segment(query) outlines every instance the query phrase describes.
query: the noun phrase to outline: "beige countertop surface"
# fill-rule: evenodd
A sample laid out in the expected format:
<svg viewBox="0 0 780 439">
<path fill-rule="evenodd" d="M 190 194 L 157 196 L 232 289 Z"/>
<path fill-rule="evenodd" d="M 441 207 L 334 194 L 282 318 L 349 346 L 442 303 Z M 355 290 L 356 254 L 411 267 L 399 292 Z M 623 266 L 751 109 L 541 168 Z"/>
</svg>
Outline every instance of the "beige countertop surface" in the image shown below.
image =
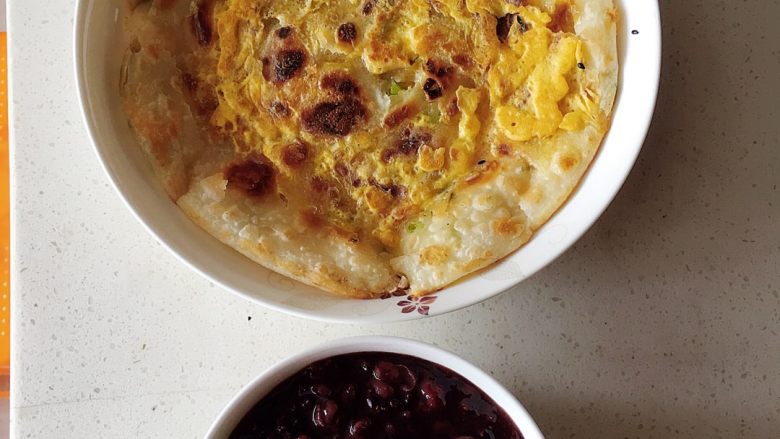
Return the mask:
<svg viewBox="0 0 780 439">
<path fill-rule="evenodd" d="M 226 292 L 193 273 L 153 240 L 123 205 L 100 168 L 80 119 L 71 64 L 74 0 L 16 0 L 9 7 L 12 46 L 15 206 L 14 212 L 12 426 L 15 437 L 200 437 L 230 396 L 265 367 L 294 352 L 328 339 L 357 334 L 397 334 L 444 346 L 487 370 L 517 395 L 549 438 L 780 438 L 780 178 L 780 4 L 777 0 L 717 1 L 663 1 L 663 79 L 655 119 L 643 151 L 623 190 L 595 226 L 566 254 L 527 281 L 492 300 L 455 313 L 411 323 L 368 326 L 336 325 L 312 322 L 269 311 Z"/>
</svg>

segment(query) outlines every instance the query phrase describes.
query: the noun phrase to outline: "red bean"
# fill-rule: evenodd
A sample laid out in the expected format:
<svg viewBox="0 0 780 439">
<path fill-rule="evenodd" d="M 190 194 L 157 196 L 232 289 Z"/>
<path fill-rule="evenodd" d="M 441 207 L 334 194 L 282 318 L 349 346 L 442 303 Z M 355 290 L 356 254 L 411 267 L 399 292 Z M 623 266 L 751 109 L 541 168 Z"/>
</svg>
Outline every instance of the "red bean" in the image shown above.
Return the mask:
<svg viewBox="0 0 780 439">
<path fill-rule="evenodd" d="M 381 398 L 386 399 L 393 397 L 394 391 L 393 387 L 379 380 L 375 379 L 371 383 L 374 393 Z"/>
<path fill-rule="evenodd" d="M 401 382 L 401 390 L 407 392 L 412 391 L 415 387 L 417 383 L 417 380 L 415 376 L 407 366 L 403 365 L 398 365 L 399 375 Z"/>
<path fill-rule="evenodd" d="M 323 384 L 315 384 L 317 385 L 313 385 L 311 389 L 314 394 L 321 397 L 328 397 L 331 393 L 331 389 L 327 386 Z"/>
<path fill-rule="evenodd" d="M 399 371 L 397 367 L 393 364 L 385 361 L 381 361 L 374 366 L 373 372 L 373 376 L 380 381 L 389 382 L 393 381 L 397 379 L 399 375 Z"/>
<path fill-rule="evenodd" d="M 354 421 L 350 424 L 349 431 L 349 436 L 356 438 L 363 438 L 367 435 L 370 425 L 370 421 L 367 419 L 359 419 Z"/>
<path fill-rule="evenodd" d="M 317 404 L 314 409 L 312 415 L 312 420 L 316 428 L 317 427 L 322 428 L 330 426 L 333 422 L 338 408 L 337 404 L 331 400 L 327 400 Z"/>
<path fill-rule="evenodd" d="M 426 411 L 434 411 L 440 409 L 443 404 L 443 397 L 441 388 L 429 381 L 424 383 L 420 386 L 421 400 L 423 404 L 422 408 Z"/>
</svg>

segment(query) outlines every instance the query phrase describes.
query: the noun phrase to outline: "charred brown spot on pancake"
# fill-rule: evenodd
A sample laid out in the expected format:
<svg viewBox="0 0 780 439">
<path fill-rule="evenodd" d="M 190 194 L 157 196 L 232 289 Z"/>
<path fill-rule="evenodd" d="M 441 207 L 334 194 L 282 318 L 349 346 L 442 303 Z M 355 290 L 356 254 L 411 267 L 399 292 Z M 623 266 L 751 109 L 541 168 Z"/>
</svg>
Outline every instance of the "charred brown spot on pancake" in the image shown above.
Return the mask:
<svg viewBox="0 0 780 439">
<path fill-rule="evenodd" d="M 551 16 L 551 21 L 546 25 L 552 32 L 565 32 L 574 33 L 574 26 L 569 4 L 564 2 L 557 5 L 555 10 Z"/>
<path fill-rule="evenodd" d="M 406 196 L 407 190 L 405 186 L 399 185 L 393 183 L 385 184 L 380 183 L 373 178 L 369 178 L 369 184 L 378 188 L 388 194 L 393 198 L 402 198 Z"/>
<path fill-rule="evenodd" d="M 357 38 L 357 29 L 354 23 L 348 22 L 340 25 L 337 32 L 338 39 L 342 42 L 346 43 L 350 43 L 354 42 Z"/>
<path fill-rule="evenodd" d="M 288 117 L 290 114 L 290 110 L 288 106 L 284 103 L 279 101 L 274 101 L 271 105 L 271 110 L 273 114 L 279 117 Z"/>
<path fill-rule="evenodd" d="M 295 49 L 286 49 L 278 52 L 273 58 L 273 64 L 274 82 L 278 83 L 282 83 L 287 81 L 296 75 L 296 74 L 304 65 L 306 57 L 305 53 L 301 50 Z"/>
<path fill-rule="evenodd" d="M 328 190 L 329 186 L 327 182 L 322 178 L 318 176 L 314 176 L 311 181 L 311 187 L 313 191 L 320 194 L 324 193 Z"/>
<path fill-rule="evenodd" d="M 357 99 L 348 98 L 343 100 L 322 102 L 309 109 L 304 111 L 301 118 L 304 130 L 313 133 L 340 136 L 344 136 L 350 133 L 354 129 L 356 125 L 366 117 L 367 111 L 363 104 Z"/>
<path fill-rule="evenodd" d="M 525 33 L 531 28 L 530 24 L 525 21 L 522 16 L 518 15 L 517 14 L 516 20 L 518 24 L 520 33 Z"/>
<path fill-rule="evenodd" d="M 227 181 L 227 188 L 239 190 L 252 197 L 261 197 L 273 191 L 275 184 L 275 171 L 272 164 L 263 158 L 249 158 L 247 160 L 229 165 L 223 172 L 223 176 Z"/>
<path fill-rule="evenodd" d="M 186 91 L 189 93 L 193 94 L 197 91 L 198 87 L 198 80 L 189 73 L 183 73 L 181 79 Z"/>
<path fill-rule="evenodd" d="M 496 26 L 496 34 L 498 38 L 501 43 L 506 43 L 508 38 L 509 33 L 514 22 L 515 14 L 510 13 L 498 18 Z"/>
<path fill-rule="evenodd" d="M 282 160 L 288 167 L 293 168 L 299 167 L 301 165 L 305 162 L 308 156 L 308 146 L 302 142 L 295 142 L 284 147 L 282 154 Z"/>
<path fill-rule="evenodd" d="M 285 26 L 280 28 L 276 31 L 276 36 L 281 39 L 285 39 L 289 37 L 292 32 L 292 28 L 289 26 Z"/>
<path fill-rule="evenodd" d="M 463 68 L 468 68 L 472 66 L 473 65 L 473 61 L 471 57 L 469 55 L 460 53 L 462 54 L 457 54 L 452 57 L 453 62 Z"/>
<path fill-rule="evenodd" d="M 407 128 L 402 132 L 402 136 L 396 144 L 396 146 L 402 154 L 409 155 L 416 152 L 422 144 L 429 142 L 432 138 L 431 134 L 426 132 L 413 132 L 411 129 Z"/>
<path fill-rule="evenodd" d="M 340 162 L 339 162 L 335 164 L 334 169 L 337 174 L 342 177 L 348 177 L 350 173 L 348 167 L 344 164 Z"/>
<path fill-rule="evenodd" d="M 402 198 L 406 196 L 407 190 L 404 186 L 400 185 L 392 184 L 391 185 L 381 187 L 384 189 L 394 198 Z"/>
<path fill-rule="evenodd" d="M 137 38 L 134 38 L 129 44 L 128 49 L 133 53 L 139 53 L 142 49 L 143 48 L 140 42 Z"/>
<path fill-rule="evenodd" d="M 505 155 L 503 156 L 509 155 L 511 150 L 509 145 L 503 143 L 499 145 L 498 144 L 497 150 L 500 155 Z"/>
<path fill-rule="evenodd" d="M 262 66 L 262 74 L 264 78 L 267 82 L 271 80 L 271 62 L 269 58 L 264 56 L 261 60 Z"/>
<path fill-rule="evenodd" d="M 397 150 L 393 148 L 385 148 L 380 155 L 381 160 L 386 163 L 391 161 L 395 156 L 399 154 Z"/>
<path fill-rule="evenodd" d="M 407 103 L 409 104 L 404 104 L 395 108 L 386 115 L 383 121 L 384 125 L 389 128 L 394 128 L 398 126 L 407 119 L 411 117 L 416 114 L 419 110 L 417 106 L 413 103 Z"/>
<path fill-rule="evenodd" d="M 323 200 L 323 198 L 328 199 L 335 200 L 339 198 L 339 189 L 335 184 L 320 176 L 314 176 L 310 182 L 311 188 L 315 199 Z"/>
<path fill-rule="evenodd" d="M 423 86 L 423 90 L 427 96 L 429 100 L 435 100 L 443 95 L 443 90 L 439 82 L 432 78 L 428 78 L 425 82 Z"/>
<path fill-rule="evenodd" d="M 208 96 L 204 96 L 197 99 L 195 103 L 195 113 L 200 116 L 204 117 L 208 117 L 212 115 L 219 105 L 218 101 Z"/>
<path fill-rule="evenodd" d="M 199 0 L 196 4 L 194 12 L 190 17 L 190 21 L 191 29 L 200 45 L 205 47 L 211 43 L 213 36 L 213 20 L 214 0 Z"/>
<path fill-rule="evenodd" d="M 341 72 L 333 72 L 335 73 L 330 73 L 322 77 L 320 84 L 321 88 L 331 90 L 339 94 L 346 95 L 357 94 L 359 90 L 358 86 L 348 74 Z"/>
<path fill-rule="evenodd" d="M 341 162 L 337 162 L 334 167 L 335 172 L 339 176 L 348 184 L 350 184 L 354 187 L 360 187 L 362 184 L 362 180 L 359 178 L 354 176 L 350 170 L 345 164 Z"/>
<path fill-rule="evenodd" d="M 370 15 L 373 12 L 375 4 L 375 0 L 366 0 L 362 8 L 362 14 L 368 16 L 366 15 Z"/>
<path fill-rule="evenodd" d="M 420 147 L 424 144 L 430 142 L 432 138 L 431 134 L 423 131 L 414 132 L 408 127 L 402 131 L 401 136 L 392 147 L 387 148 L 382 151 L 381 158 L 384 162 L 388 162 L 396 156 L 400 155 L 409 156 L 416 155 Z"/>
<path fill-rule="evenodd" d="M 193 113 L 199 116 L 210 116 L 216 110 L 219 105 L 217 98 L 212 91 L 202 88 L 198 79 L 188 73 L 181 74 L 181 82 L 189 105 Z"/>
<path fill-rule="evenodd" d="M 432 75 L 438 78 L 442 78 L 447 76 L 452 72 L 452 67 L 447 65 L 441 61 L 436 59 L 428 59 L 426 63 L 426 71 Z"/>
<path fill-rule="evenodd" d="M 446 111 L 448 116 L 452 118 L 458 115 L 460 110 L 459 111 L 458 101 L 457 97 L 453 97 L 453 98 L 447 106 Z"/>
</svg>

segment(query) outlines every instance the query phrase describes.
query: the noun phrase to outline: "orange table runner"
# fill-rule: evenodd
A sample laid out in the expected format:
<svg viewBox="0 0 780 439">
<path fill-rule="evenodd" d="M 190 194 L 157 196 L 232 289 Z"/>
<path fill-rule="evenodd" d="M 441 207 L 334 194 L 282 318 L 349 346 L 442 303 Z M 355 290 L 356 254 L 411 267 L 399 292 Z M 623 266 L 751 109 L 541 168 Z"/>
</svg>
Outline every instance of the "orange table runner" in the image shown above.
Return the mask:
<svg viewBox="0 0 780 439">
<path fill-rule="evenodd" d="M 7 40 L 7 35 L 4 31 L 0 36 L 0 375 L 3 379 L 0 383 L 0 396 L 8 396 L 8 379 L 10 360 L 10 261 L 9 257 L 10 237 L 9 167 L 9 138 L 8 105 Z"/>
</svg>

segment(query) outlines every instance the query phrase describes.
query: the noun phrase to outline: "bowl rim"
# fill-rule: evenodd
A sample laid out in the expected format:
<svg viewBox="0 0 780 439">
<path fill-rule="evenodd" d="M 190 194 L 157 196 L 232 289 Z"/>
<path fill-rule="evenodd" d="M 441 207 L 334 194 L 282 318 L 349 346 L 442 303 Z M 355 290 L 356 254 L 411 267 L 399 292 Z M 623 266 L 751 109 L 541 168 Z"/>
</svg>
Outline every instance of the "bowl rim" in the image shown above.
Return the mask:
<svg viewBox="0 0 780 439">
<path fill-rule="evenodd" d="M 208 439 L 219 439 L 228 437 L 249 409 L 277 385 L 311 363 L 323 359 L 343 354 L 365 352 L 384 352 L 408 355 L 429 361 L 447 368 L 464 377 L 495 401 L 503 399 L 504 404 L 498 404 L 512 420 L 525 439 L 544 439 L 543 434 L 534 420 L 517 398 L 491 375 L 456 354 L 434 345 L 406 338 L 390 336 L 358 336 L 342 338 L 323 343 L 282 359 L 269 367 L 245 385 L 231 398 L 212 423 L 204 437 Z"/>
<path fill-rule="evenodd" d="M 213 283 L 234 294 L 270 309 L 302 318 L 331 323 L 390 323 L 410 320 L 410 315 L 387 313 L 366 315 L 342 313 L 337 315 L 324 314 L 315 309 L 307 309 L 248 292 L 203 263 L 191 259 L 192 255 L 178 243 L 166 237 L 160 226 L 148 221 L 138 207 L 131 203 L 127 190 L 119 181 L 109 165 L 109 158 L 96 139 L 97 123 L 92 115 L 85 71 L 85 33 L 89 8 L 96 0 L 76 0 L 73 32 L 74 69 L 79 108 L 90 141 L 105 175 L 120 198 L 133 215 L 152 236 L 181 262 Z M 474 299 L 440 303 L 434 316 L 445 314 L 477 304 L 500 294 L 529 278 L 562 255 L 587 232 L 606 210 L 624 184 L 637 159 L 649 130 L 657 100 L 660 80 L 662 47 L 660 14 L 658 0 L 653 0 L 644 5 L 649 13 L 645 20 L 650 27 L 643 29 L 644 37 L 649 39 L 653 53 L 643 53 L 643 66 L 648 72 L 648 82 L 642 85 L 649 91 L 646 103 L 632 111 L 632 119 L 637 141 L 628 142 L 628 153 L 620 167 L 611 170 L 614 184 L 604 190 L 604 196 L 595 203 L 575 229 L 550 253 L 540 258 L 541 262 L 524 272 L 520 278 L 498 281 L 488 287 L 489 293 L 475 295 Z M 545 224 L 551 223 L 561 210 L 575 198 L 582 184 L 598 159 L 603 149 L 603 141 L 589 167 L 566 201 Z M 624 27 L 625 13 L 620 12 L 618 23 L 618 38 L 629 30 Z M 622 79 L 618 84 L 613 118 L 620 109 L 618 102 L 623 84 Z M 631 0 L 614 0 L 624 10 Z M 619 52 L 618 56 L 622 60 L 626 54 Z M 498 261 L 485 269 L 494 268 Z M 415 314 L 414 318 L 429 317 Z M 532 240 L 538 235 L 541 230 L 536 231 Z M 623 66 L 621 61 L 621 78 L 623 71 Z"/>
</svg>

